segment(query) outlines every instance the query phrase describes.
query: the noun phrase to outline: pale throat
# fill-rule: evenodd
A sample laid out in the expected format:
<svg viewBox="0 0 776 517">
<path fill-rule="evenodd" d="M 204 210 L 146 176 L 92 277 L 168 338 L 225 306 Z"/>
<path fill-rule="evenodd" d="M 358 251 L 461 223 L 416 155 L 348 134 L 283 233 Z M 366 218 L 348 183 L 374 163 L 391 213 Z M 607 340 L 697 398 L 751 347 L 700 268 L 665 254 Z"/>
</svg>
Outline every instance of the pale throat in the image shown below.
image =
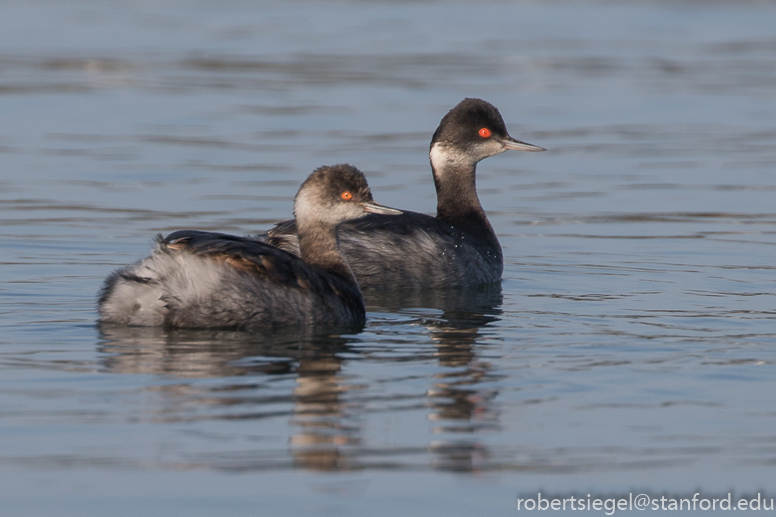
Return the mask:
<svg viewBox="0 0 776 517">
<path fill-rule="evenodd" d="M 463 153 L 438 142 L 431 147 L 429 154 L 431 165 L 437 175 L 441 177 L 447 169 L 459 169 L 463 168 L 468 169 L 473 168 L 474 164 L 472 164 L 470 159 Z"/>
<path fill-rule="evenodd" d="M 328 218 L 328 211 L 324 209 L 311 198 L 311 194 L 305 190 L 301 190 L 297 195 L 294 204 L 294 216 L 298 227 L 303 227 L 308 226 L 315 221 L 326 221 Z"/>
</svg>

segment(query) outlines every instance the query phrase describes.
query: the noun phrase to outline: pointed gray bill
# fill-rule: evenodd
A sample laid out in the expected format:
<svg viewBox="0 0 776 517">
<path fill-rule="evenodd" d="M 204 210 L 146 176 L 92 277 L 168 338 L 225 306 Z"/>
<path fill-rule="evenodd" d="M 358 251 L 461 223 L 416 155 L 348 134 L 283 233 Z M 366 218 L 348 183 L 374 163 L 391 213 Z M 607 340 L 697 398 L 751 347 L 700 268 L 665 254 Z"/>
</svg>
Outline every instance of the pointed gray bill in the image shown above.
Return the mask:
<svg viewBox="0 0 776 517">
<path fill-rule="evenodd" d="M 401 210 L 391 208 L 372 202 L 363 202 L 358 204 L 367 212 L 379 214 L 390 215 L 399 215 L 403 213 Z"/>
<path fill-rule="evenodd" d="M 510 150 L 527 151 L 531 152 L 546 151 L 546 149 L 542 147 L 531 144 L 517 140 L 507 136 L 507 139 L 501 140 L 502 145 L 507 149 Z"/>
</svg>

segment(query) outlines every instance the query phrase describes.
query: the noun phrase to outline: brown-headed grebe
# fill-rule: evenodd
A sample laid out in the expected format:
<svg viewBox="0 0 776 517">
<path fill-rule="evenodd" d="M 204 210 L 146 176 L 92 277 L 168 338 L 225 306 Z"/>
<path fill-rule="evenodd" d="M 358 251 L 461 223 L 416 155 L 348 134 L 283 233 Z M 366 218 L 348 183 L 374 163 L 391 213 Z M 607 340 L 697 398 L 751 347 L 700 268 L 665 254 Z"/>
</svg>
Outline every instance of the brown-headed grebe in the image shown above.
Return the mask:
<svg viewBox="0 0 776 517">
<path fill-rule="evenodd" d="M 237 328 L 246 330 L 294 325 L 363 327 L 365 320 L 365 309 L 360 291 L 346 260 L 338 250 L 337 227 L 343 222 L 359 218 L 368 213 L 398 216 L 401 212 L 374 203 L 365 178 L 361 172 L 347 164 L 316 169 L 300 187 L 294 202 L 294 214 L 299 237 L 300 257 L 255 239 L 210 232 L 187 230 L 177 231 L 164 238 L 159 236 L 151 256 L 111 274 L 105 281 L 98 302 L 99 322 L 105 324 L 194 328 Z"/>
</svg>

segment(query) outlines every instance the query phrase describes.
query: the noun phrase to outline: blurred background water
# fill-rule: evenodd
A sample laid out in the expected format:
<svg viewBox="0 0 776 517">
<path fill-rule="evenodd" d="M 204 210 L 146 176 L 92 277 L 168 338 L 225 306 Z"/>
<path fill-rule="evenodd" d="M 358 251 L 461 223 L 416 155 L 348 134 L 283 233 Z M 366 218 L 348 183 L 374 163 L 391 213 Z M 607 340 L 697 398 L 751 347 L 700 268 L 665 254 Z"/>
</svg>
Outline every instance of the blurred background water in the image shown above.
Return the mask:
<svg viewBox="0 0 776 517">
<path fill-rule="evenodd" d="M 776 403 L 773 398 L 776 354 L 776 3 L 761 1 L 663 1 L 321 2 L 28 0 L 4 2 L 0 19 L 0 459 L 0 509 L 3 515 L 513 515 L 517 495 L 535 492 L 578 493 L 772 491 L 776 462 Z M 364 170 L 378 202 L 433 214 L 435 199 L 427 155 L 430 137 L 445 112 L 466 96 L 482 97 L 498 106 L 513 136 L 550 149 L 542 154 L 506 153 L 479 164 L 479 194 L 505 250 L 505 273 L 501 288 L 431 293 L 416 298 L 369 295 L 367 329 L 356 335 L 313 337 L 291 333 L 264 336 L 222 332 L 96 329 L 94 300 L 103 278 L 114 269 L 144 256 L 154 234 L 187 227 L 245 234 L 290 217 L 292 198 L 302 180 L 318 165 L 349 162 Z"/>
</svg>

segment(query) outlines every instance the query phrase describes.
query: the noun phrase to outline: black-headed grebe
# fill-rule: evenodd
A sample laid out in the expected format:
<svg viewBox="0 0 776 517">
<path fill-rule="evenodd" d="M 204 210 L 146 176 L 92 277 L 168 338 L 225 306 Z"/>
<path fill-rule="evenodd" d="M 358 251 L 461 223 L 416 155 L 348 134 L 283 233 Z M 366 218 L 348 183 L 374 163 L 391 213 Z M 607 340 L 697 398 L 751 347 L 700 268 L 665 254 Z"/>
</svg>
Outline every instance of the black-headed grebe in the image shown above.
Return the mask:
<svg viewBox="0 0 776 517">
<path fill-rule="evenodd" d="M 294 213 L 299 231 L 300 258 L 266 243 L 252 239 L 211 232 L 184 230 L 157 239 L 157 245 L 150 257 L 115 272 L 106 279 L 98 304 L 100 322 L 128 325 L 192 328 L 223 328 L 256 329 L 295 325 L 329 325 L 359 327 L 365 323 L 365 312 L 362 296 L 346 261 L 337 248 L 337 226 L 346 221 L 359 218 L 369 212 L 386 215 L 402 213 L 374 203 L 364 175 L 349 164 L 316 169 L 300 187 L 294 202 Z"/>
<path fill-rule="evenodd" d="M 499 111 L 491 103 L 468 97 L 445 115 L 432 138 L 429 155 L 438 199 L 436 217 L 408 211 L 397 217 L 371 215 L 342 225 L 340 229 L 340 248 L 362 289 L 390 290 L 395 289 L 424 289 L 438 287 L 470 286 L 500 281 L 503 269 L 503 257 L 499 241 L 482 208 L 476 192 L 476 164 L 483 159 L 509 150 L 544 151 L 544 148 L 516 140 L 509 135 Z M 293 253 L 299 253 L 295 221 L 285 221 L 258 238 Z"/>
</svg>

